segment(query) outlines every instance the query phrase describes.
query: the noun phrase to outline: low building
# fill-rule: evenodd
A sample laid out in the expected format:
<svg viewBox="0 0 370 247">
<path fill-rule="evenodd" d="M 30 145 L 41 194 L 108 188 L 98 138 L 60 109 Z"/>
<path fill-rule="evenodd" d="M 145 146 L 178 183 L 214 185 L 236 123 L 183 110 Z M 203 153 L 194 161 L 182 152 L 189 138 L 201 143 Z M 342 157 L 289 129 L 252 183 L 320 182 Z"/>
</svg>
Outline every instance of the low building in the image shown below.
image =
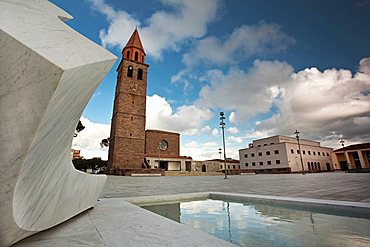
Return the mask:
<svg viewBox="0 0 370 247">
<path fill-rule="evenodd" d="M 210 172 L 223 172 L 225 169 L 224 164 L 224 160 L 222 159 L 211 159 L 213 160 L 199 161 L 193 161 L 193 171 Z M 226 161 L 227 169 L 230 170 L 237 170 L 240 168 L 240 164 L 239 160 L 238 160 L 227 158 Z"/>
<path fill-rule="evenodd" d="M 255 140 L 246 148 L 239 150 L 240 168 L 261 173 L 262 172 L 268 173 L 279 172 L 285 173 L 296 172 L 302 172 L 302 167 L 301 156 L 302 158 L 304 171 L 307 172 L 333 171 L 334 169 L 330 155 L 333 149 L 325 147 L 321 147 L 319 142 L 308 140 L 300 139 L 300 149 L 297 140 L 298 139 L 285 136 L 278 135 L 271 137 Z M 302 152 L 300 157 L 300 150 Z"/>
<path fill-rule="evenodd" d="M 356 169 L 369 169 L 370 167 L 370 143 L 365 143 L 361 144 L 358 144 L 352 145 L 338 149 L 334 151 L 333 150 L 332 156 L 333 162 L 335 169 L 341 170 Z"/>
</svg>

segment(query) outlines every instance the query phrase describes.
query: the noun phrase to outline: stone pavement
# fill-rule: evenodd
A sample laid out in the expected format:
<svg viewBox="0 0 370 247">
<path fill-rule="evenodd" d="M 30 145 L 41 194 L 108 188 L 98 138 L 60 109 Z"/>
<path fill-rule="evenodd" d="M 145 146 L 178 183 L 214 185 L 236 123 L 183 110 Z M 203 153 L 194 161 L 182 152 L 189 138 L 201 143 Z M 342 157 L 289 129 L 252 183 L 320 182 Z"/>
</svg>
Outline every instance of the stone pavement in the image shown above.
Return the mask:
<svg viewBox="0 0 370 247">
<path fill-rule="evenodd" d="M 370 203 L 370 173 L 357 173 L 329 172 L 331 173 L 301 174 L 268 174 L 248 175 L 228 176 L 228 179 L 224 179 L 223 176 L 195 176 L 191 177 L 187 176 L 175 177 L 170 176 L 158 177 L 131 177 L 109 176 L 100 198 L 128 197 L 154 195 L 162 195 L 182 193 L 201 192 L 213 191 L 218 192 L 226 192 L 252 194 L 269 195 L 293 197 L 299 197 L 360 202 L 365 202 Z"/>
<path fill-rule="evenodd" d="M 203 192 L 222 192 L 266 195 L 290 197 L 302 197 L 314 199 L 323 199 L 370 203 L 370 174 L 352 174 L 340 172 L 309 174 L 304 176 L 300 174 L 270 174 L 230 176 L 227 180 L 220 176 L 144 177 L 131 177 L 109 176 L 101 195 L 101 199 L 95 207 L 53 228 L 32 236 L 14 245 L 15 247 L 66 246 L 72 247 L 91 246 L 113 247 L 124 246 L 132 247 L 143 246 L 159 247 L 164 246 L 231 246 L 231 244 L 193 229 L 183 224 L 179 224 L 129 203 L 130 200 L 142 200 L 139 196 L 154 196 L 158 200 L 165 200 L 166 196 L 157 196 L 171 194 L 175 197 L 187 196 L 180 193 Z"/>
</svg>

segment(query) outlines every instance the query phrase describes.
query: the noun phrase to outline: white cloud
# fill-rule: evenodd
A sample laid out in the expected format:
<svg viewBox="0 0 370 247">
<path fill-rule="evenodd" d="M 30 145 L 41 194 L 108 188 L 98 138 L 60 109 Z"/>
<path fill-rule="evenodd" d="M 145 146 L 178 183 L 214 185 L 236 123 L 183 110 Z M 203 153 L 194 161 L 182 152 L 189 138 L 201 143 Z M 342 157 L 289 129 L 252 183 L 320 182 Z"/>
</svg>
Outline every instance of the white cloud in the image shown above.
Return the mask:
<svg viewBox="0 0 370 247">
<path fill-rule="evenodd" d="M 227 140 L 231 142 L 238 143 L 239 143 L 239 144 L 243 142 L 243 139 L 240 137 L 233 136 L 229 136 L 228 138 L 227 136 Z"/>
<path fill-rule="evenodd" d="M 276 53 L 284 51 L 291 45 L 295 43 L 295 39 L 283 32 L 278 24 L 262 22 L 256 25 L 243 25 L 237 28 L 223 41 L 218 38 L 213 36 L 202 39 L 197 42 L 195 48 L 189 53 L 183 55 L 183 63 L 188 67 L 189 67 L 202 61 L 203 62 L 222 65 L 227 64 L 234 64 L 246 58 L 257 55 L 262 55 L 268 53 Z"/>
<path fill-rule="evenodd" d="M 231 127 L 227 129 L 227 132 L 233 134 L 235 134 L 239 132 L 238 128 L 235 127 Z"/>
<path fill-rule="evenodd" d="M 188 39 L 199 38 L 203 37 L 207 31 L 207 25 L 211 22 L 215 20 L 220 3 L 220 0 L 204 0 L 200 1 L 194 0 L 162 0 L 163 9 L 155 11 L 151 16 L 144 20 L 145 26 L 142 26 L 140 22 L 127 12 L 123 10 L 114 9 L 103 0 L 87 0 L 95 10 L 105 15 L 109 23 L 109 27 L 100 31 L 100 37 L 104 46 L 117 46 L 121 48 L 125 45 L 129 37 L 136 26 L 140 27 L 140 34 L 144 43 L 144 47 L 148 54 L 152 55 L 156 58 L 160 58 L 164 50 L 179 50 L 181 44 Z"/>
<path fill-rule="evenodd" d="M 181 155 L 191 156 L 194 160 L 204 160 L 215 159 L 219 158 L 219 148 L 217 143 L 213 142 L 209 142 L 199 143 L 195 141 L 192 141 L 187 143 L 181 147 Z"/>
<path fill-rule="evenodd" d="M 197 104 L 210 108 L 221 108 L 232 111 L 238 116 L 238 123 L 243 122 L 262 113 L 269 113 L 274 108 L 274 114 L 270 117 L 256 121 L 256 127 L 247 135 L 257 137 L 264 137 L 274 134 L 292 135 L 295 129 L 301 130 L 302 138 L 318 140 L 325 140 L 334 133 L 342 134 L 344 139 L 349 141 L 354 140 L 370 141 L 369 125 L 370 113 L 370 58 L 361 59 L 359 70 L 355 75 L 348 70 L 340 69 L 329 69 L 321 72 L 316 68 L 310 68 L 294 73 L 292 67 L 285 62 L 273 61 L 256 61 L 253 66 L 248 72 L 232 69 L 225 75 L 217 71 L 209 71 L 208 76 L 210 84 L 202 88 Z"/>
<path fill-rule="evenodd" d="M 206 125 L 208 126 L 203 127 L 201 130 L 202 133 L 209 134 L 211 133 L 211 129 L 210 126 Z"/>
<path fill-rule="evenodd" d="M 73 138 L 72 147 L 74 149 L 81 150 L 81 155 L 85 158 L 90 159 L 88 158 L 100 157 L 104 160 L 108 159 L 108 148 L 101 148 L 100 145 L 101 140 L 106 138 L 110 136 L 110 125 L 108 124 L 95 123 L 86 118 L 82 116 L 80 120 L 85 127 L 85 129 L 80 132 L 77 137 Z"/>
<path fill-rule="evenodd" d="M 203 146 L 208 147 L 216 147 L 219 145 L 215 142 L 207 142 L 203 144 L 205 145 Z"/>
<path fill-rule="evenodd" d="M 177 108 L 175 113 L 172 108 L 165 98 L 159 96 L 155 94 L 152 96 L 147 96 L 147 100 L 146 105 L 147 109 L 146 114 L 146 123 L 147 129 L 160 129 L 170 131 L 180 132 L 181 134 L 190 135 L 198 134 L 201 130 L 204 123 L 210 119 L 213 115 L 210 110 L 194 106 L 190 106 L 184 105 Z"/>
<path fill-rule="evenodd" d="M 193 66 L 199 63 L 217 65 L 226 65 L 235 64 L 250 57 L 282 52 L 295 43 L 295 39 L 282 31 L 280 24 L 260 22 L 258 25 L 243 25 L 233 30 L 233 31 L 224 41 L 214 36 L 204 38 L 197 41 L 194 48 L 190 52 L 183 55 L 182 61 L 185 65 L 185 69 L 181 70 L 171 78 L 171 82 L 183 82 L 187 80 L 183 78 L 187 76 Z"/>
<path fill-rule="evenodd" d="M 229 119 L 230 123 L 236 123 L 236 116 L 235 112 L 231 112 L 229 116 Z"/>
<path fill-rule="evenodd" d="M 213 137 L 214 136 L 217 136 L 219 132 L 217 128 L 214 128 L 212 132 Z"/>
<path fill-rule="evenodd" d="M 264 61 L 256 60 L 252 68 L 247 72 L 235 69 L 230 69 L 226 75 L 218 70 L 211 70 L 202 78 L 210 83 L 206 85 L 200 90 L 199 98 L 195 104 L 210 108 L 219 108 L 232 111 L 238 116 L 238 120 L 244 120 L 249 119 L 255 116 L 259 113 L 265 113 L 270 111 L 272 104 L 279 98 L 284 96 L 284 86 L 291 81 L 290 76 L 293 72 L 293 68 L 288 63 L 277 61 Z"/>
</svg>

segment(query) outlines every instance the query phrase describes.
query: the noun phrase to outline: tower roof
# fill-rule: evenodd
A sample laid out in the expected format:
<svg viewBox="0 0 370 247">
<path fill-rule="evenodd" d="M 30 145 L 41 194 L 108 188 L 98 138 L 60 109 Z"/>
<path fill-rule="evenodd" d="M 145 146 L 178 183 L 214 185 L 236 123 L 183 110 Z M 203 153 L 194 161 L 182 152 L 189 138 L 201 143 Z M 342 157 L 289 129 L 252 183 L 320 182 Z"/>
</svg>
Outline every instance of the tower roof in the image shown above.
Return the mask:
<svg viewBox="0 0 370 247">
<path fill-rule="evenodd" d="M 137 28 L 136 27 L 133 33 L 127 43 L 125 47 L 125 48 L 134 47 L 142 50 L 144 53 L 145 55 L 145 52 L 142 44 L 141 41 Z"/>
</svg>

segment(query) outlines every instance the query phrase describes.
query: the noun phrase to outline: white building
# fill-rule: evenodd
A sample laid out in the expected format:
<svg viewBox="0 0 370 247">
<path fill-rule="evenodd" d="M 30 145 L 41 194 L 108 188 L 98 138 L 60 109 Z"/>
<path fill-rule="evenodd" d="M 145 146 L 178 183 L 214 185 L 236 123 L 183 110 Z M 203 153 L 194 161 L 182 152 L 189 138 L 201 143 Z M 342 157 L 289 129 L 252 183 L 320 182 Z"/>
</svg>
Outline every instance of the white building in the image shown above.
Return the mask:
<svg viewBox="0 0 370 247">
<path fill-rule="evenodd" d="M 271 137 L 255 140 L 250 144 L 248 148 L 242 149 L 239 150 L 240 168 L 255 171 L 259 173 L 284 172 L 302 172 L 302 168 L 299 148 L 296 138 L 287 137 L 285 136 L 278 135 Z M 321 147 L 319 142 L 301 139 L 300 140 L 300 149 L 302 152 L 303 165 L 305 172 L 310 172 L 329 171 L 334 170 L 332 163 L 331 157 L 330 155 L 333 149 L 325 147 Z"/>
</svg>

